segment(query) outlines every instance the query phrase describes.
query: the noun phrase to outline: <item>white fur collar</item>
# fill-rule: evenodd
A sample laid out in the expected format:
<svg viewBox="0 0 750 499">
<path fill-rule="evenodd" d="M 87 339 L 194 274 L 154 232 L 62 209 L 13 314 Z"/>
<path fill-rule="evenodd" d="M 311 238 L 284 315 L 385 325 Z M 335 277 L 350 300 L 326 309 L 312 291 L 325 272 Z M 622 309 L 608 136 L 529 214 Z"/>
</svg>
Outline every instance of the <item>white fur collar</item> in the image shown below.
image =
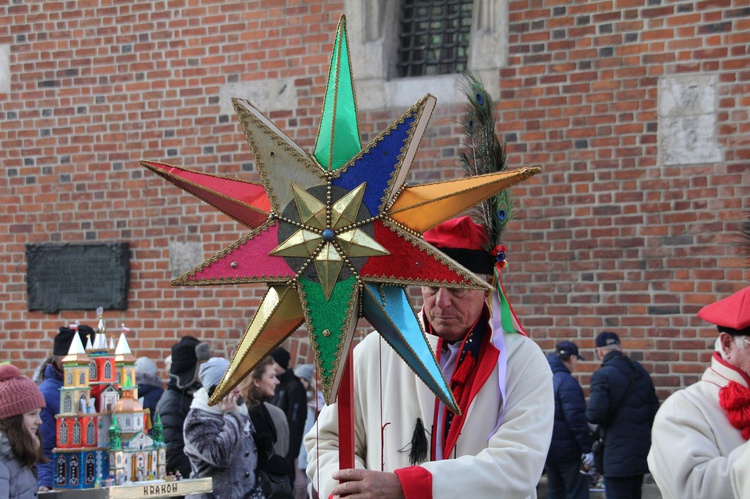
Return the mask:
<svg viewBox="0 0 750 499">
<path fill-rule="evenodd" d="M 223 415 L 224 413 L 218 404 L 213 406 L 208 405 L 209 396 L 206 388 L 203 387 L 195 392 L 190 408 L 193 409 L 198 409 L 202 411 L 217 415 Z M 239 405 L 239 412 L 241 415 L 248 416 L 248 411 L 246 406 L 244 403 Z"/>
</svg>

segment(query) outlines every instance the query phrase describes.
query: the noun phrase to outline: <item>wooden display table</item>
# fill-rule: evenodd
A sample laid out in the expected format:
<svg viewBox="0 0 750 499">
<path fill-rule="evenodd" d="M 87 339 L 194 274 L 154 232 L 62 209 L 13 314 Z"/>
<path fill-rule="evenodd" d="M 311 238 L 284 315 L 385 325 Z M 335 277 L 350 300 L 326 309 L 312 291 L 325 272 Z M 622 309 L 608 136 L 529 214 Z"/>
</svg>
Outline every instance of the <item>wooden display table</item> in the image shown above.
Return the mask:
<svg viewBox="0 0 750 499">
<path fill-rule="evenodd" d="M 39 498 L 48 499 L 125 499 L 180 496 L 193 493 L 200 493 L 213 492 L 212 478 L 185 479 L 176 481 L 164 481 L 158 480 L 118 486 L 87 489 L 62 489 L 49 492 L 39 493 Z"/>
</svg>

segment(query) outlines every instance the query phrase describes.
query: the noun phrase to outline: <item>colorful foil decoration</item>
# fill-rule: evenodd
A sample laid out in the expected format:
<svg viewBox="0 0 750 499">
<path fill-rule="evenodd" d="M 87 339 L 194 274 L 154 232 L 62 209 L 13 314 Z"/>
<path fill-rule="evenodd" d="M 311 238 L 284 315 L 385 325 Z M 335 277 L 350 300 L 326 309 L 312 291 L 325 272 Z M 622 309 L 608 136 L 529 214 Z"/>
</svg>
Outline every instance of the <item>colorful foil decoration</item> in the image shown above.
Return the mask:
<svg viewBox="0 0 750 499">
<path fill-rule="evenodd" d="M 455 413 L 459 410 L 403 287 L 413 285 L 490 289 L 489 285 L 424 241 L 421 233 L 499 192 L 539 172 L 540 168 L 524 168 L 489 175 L 411 186 L 404 182 L 435 104 L 435 98 L 427 94 L 363 148 L 360 141 L 355 97 L 347 43 L 345 19 L 343 15 L 337 27 L 324 104 L 313 153 L 309 155 L 245 99 L 231 99 L 261 176 L 260 184 L 208 174 L 156 161 L 141 161 L 142 165 L 250 228 L 251 232 L 171 283 L 185 286 L 266 283 L 269 288 L 237 347 L 229 368 L 208 403 L 218 403 L 277 346 L 305 322 L 314 352 L 319 381 L 327 403 L 334 403 L 358 318 L 363 316 L 399 354 L 421 380 Z"/>
</svg>

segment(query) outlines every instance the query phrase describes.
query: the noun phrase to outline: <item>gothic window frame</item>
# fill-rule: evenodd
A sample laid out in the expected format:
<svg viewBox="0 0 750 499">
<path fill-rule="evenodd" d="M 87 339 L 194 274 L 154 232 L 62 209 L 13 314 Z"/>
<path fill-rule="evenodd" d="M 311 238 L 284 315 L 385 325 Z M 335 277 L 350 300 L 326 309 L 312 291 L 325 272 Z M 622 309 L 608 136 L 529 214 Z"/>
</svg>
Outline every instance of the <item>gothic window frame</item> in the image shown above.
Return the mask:
<svg viewBox="0 0 750 499">
<path fill-rule="evenodd" d="M 62 486 L 66 485 L 68 471 L 68 463 L 66 458 L 64 454 L 58 454 L 56 462 L 56 470 L 57 476 L 55 482 L 57 486 Z"/>
<path fill-rule="evenodd" d="M 97 379 L 98 373 L 98 367 L 95 361 L 92 360 L 89 364 L 89 380 L 93 380 Z"/>
<path fill-rule="evenodd" d="M 394 75 L 398 78 L 443 75 L 461 72 L 468 67 L 469 38 L 471 31 L 473 0 L 401 0 L 396 60 L 394 62 Z"/>
<path fill-rule="evenodd" d="M 77 486 L 80 481 L 80 464 L 77 456 L 71 454 L 69 464 L 69 485 L 73 486 Z"/>
<path fill-rule="evenodd" d="M 60 429 L 59 438 L 60 444 L 67 444 L 68 442 L 68 427 L 67 423 L 64 419 L 60 425 Z"/>
<path fill-rule="evenodd" d="M 95 457 L 91 452 L 86 455 L 84 466 L 84 484 L 89 485 L 94 484 L 96 480 L 96 461 Z"/>
<path fill-rule="evenodd" d="M 72 443 L 75 444 L 81 444 L 81 438 L 82 436 L 81 431 L 81 427 L 80 423 L 77 419 L 73 425 L 72 436 Z"/>
<path fill-rule="evenodd" d="M 89 422 L 87 426 L 87 444 L 92 445 L 96 444 L 96 426 L 94 423 L 94 419 L 92 418 Z"/>
<path fill-rule="evenodd" d="M 388 0 L 344 0 L 344 11 L 347 17 L 349 49 L 359 111 L 410 107 L 428 92 L 436 97 L 439 105 L 465 102 L 465 97 L 458 86 L 460 74 L 398 78 L 394 77 L 398 48 L 398 22 L 401 3 Z M 499 99 L 499 70 L 507 65 L 508 47 L 508 0 L 473 0 L 468 69 L 480 77 L 493 98 Z"/>
</svg>

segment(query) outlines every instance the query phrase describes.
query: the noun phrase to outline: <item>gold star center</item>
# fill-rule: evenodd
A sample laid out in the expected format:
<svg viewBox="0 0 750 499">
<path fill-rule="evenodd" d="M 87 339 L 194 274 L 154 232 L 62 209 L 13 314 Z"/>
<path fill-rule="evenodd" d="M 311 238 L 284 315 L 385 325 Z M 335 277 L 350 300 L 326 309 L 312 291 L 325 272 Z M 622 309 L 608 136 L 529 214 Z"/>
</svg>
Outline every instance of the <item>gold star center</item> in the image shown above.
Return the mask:
<svg viewBox="0 0 750 499">
<path fill-rule="evenodd" d="M 323 203 L 318 198 L 296 185 L 292 185 L 294 200 L 299 218 L 300 228 L 270 252 L 271 255 L 286 257 L 302 257 L 313 259 L 319 279 L 327 298 L 329 298 L 345 262 L 351 257 L 364 257 L 388 255 L 388 251 L 358 226 L 357 220 L 365 190 L 364 182 L 332 204 Z"/>
</svg>

